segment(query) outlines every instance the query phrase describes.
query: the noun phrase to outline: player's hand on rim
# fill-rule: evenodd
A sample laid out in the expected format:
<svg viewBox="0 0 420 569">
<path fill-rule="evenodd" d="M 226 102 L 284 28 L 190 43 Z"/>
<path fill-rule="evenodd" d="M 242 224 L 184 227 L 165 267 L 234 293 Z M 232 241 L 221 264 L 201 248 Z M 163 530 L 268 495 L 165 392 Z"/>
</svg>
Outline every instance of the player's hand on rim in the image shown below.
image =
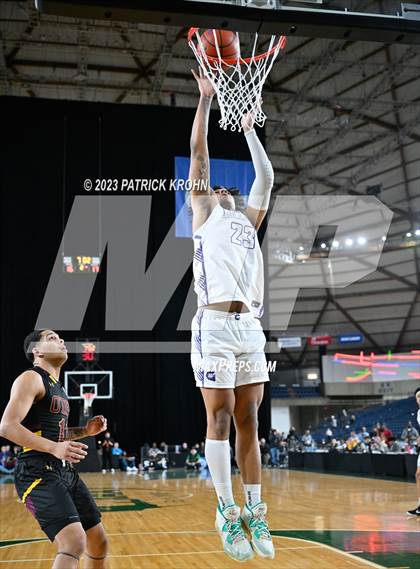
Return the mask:
<svg viewBox="0 0 420 569">
<path fill-rule="evenodd" d="M 191 69 L 191 71 L 199 86 L 200 93 L 203 97 L 207 97 L 211 98 L 215 95 L 215 91 L 209 79 L 205 77 L 201 68 L 200 67 L 198 75 L 195 70 Z"/>
<path fill-rule="evenodd" d="M 254 128 L 255 118 L 255 112 L 247 111 L 243 116 L 241 120 L 241 125 L 244 133 L 250 132 Z"/>
<path fill-rule="evenodd" d="M 78 463 L 86 457 L 87 453 L 86 449 L 89 447 L 85 444 L 74 441 L 64 441 L 62 442 L 55 443 L 54 451 L 52 453 L 55 457 L 61 460 L 65 460 L 72 463 Z"/>
<path fill-rule="evenodd" d="M 93 436 L 98 434 L 106 430 L 107 428 L 107 421 L 105 417 L 101 415 L 100 416 L 96 416 L 91 419 L 87 422 L 86 428 L 88 436 Z"/>
</svg>

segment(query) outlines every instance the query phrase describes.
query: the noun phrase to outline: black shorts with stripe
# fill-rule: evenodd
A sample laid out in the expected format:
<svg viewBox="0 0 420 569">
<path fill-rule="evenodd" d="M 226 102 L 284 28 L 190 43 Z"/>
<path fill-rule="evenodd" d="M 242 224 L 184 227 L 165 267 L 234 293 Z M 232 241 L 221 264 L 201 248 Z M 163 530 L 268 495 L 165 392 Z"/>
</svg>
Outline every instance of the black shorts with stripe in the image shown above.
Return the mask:
<svg viewBox="0 0 420 569">
<path fill-rule="evenodd" d="M 90 492 L 73 467 L 68 463 L 64 464 L 57 459 L 48 460 L 29 458 L 25 460 L 19 460 L 15 472 L 15 486 L 19 497 L 26 507 L 34 516 L 49 539 L 53 541 L 61 529 L 74 522 L 80 522 L 86 531 L 99 523 L 101 518 L 99 510 Z"/>
</svg>

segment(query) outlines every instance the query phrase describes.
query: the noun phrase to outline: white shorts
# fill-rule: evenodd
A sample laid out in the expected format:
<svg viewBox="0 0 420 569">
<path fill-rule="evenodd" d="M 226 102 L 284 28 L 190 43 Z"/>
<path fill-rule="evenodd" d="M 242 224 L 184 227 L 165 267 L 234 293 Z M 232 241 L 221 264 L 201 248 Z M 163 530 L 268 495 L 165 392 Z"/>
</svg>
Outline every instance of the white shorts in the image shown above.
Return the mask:
<svg viewBox="0 0 420 569">
<path fill-rule="evenodd" d="M 269 381 L 266 359 L 264 349 L 266 341 L 260 321 L 250 313 L 230 313 L 200 308 L 194 317 L 192 323 L 192 340 L 191 361 L 197 386 L 209 388 L 233 388 L 244 385 Z"/>
</svg>

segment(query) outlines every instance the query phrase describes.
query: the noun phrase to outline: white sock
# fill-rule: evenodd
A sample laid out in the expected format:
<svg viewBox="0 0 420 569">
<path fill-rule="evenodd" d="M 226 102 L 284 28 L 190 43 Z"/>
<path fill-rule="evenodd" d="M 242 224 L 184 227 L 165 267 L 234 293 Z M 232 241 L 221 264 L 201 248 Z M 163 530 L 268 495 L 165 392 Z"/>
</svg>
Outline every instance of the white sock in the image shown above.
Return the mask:
<svg viewBox="0 0 420 569">
<path fill-rule="evenodd" d="M 261 502 L 261 484 L 244 484 L 244 489 L 246 504 L 251 508 L 257 504 Z"/>
<path fill-rule="evenodd" d="M 420 496 L 418 499 L 418 506 L 420 509 Z"/>
<path fill-rule="evenodd" d="M 229 440 L 216 440 L 206 439 L 205 448 L 205 456 L 209 469 L 218 500 L 221 509 L 234 504 L 231 479 L 231 466 L 230 445 Z"/>
</svg>

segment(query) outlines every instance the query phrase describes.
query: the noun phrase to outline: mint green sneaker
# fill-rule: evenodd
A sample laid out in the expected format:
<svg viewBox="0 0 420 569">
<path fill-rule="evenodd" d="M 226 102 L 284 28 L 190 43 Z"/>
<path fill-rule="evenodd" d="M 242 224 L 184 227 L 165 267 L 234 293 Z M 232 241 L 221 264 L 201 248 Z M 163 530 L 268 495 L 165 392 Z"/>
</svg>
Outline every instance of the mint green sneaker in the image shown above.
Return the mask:
<svg viewBox="0 0 420 569">
<path fill-rule="evenodd" d="M 251 542 L 254 549 L 259 556 L 273 559 L 275 556 L 275 550 L 265 517 L 267 512 L 267 507 L 266 503 L 260 502 L 251 508 L 247 505 L 245 505 L 242 511 L 242 520 L 249 531 L 251 536 Z"/>
<path fill-rule="evenodd" d="M 240 508 L 235 505 L 230 505 L 221 510 L 219 506 L 217 508 L 215 526 L 222 540 L 224 551 L 234 560 L 241 562 L 247 561 L 253 558 L 253 551 L 248 539 L 243 530 L 240 515 Z"/>
</svg>

